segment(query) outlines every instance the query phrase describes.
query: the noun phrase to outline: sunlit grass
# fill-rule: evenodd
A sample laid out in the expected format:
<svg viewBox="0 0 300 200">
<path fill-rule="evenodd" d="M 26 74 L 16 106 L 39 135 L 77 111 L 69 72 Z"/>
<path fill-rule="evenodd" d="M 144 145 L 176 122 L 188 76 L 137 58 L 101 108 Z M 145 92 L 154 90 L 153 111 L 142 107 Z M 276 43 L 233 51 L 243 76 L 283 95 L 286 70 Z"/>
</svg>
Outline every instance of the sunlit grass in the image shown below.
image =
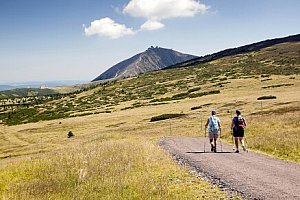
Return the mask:
<svg viewBox="0 0 300 200">
<path fill-rule="evenodd" d="M 97 86 L 80 93 L 51 100 L 24 110 L 16 110 L 12 113 L 6 109 L 0 117 L 6 125 L 23 124 L 16 126 L 0 126 L 0 199 L 195 199 L 227 199 L 226 194 L 188 173 L 188 169 L 178 166 L 158 145 L 159 138 L 167 136 L 204 136 L 204 125 L 212 109 L 216 109 L 224 128 L 222 133 L 227 142 L 231 141 L 229 128 L 233 111 L 238 108 L 245 114 L 248 124 L 246 131 L 248 147 L 252 150 L 287 160 L 300 163 L 299 132 L 299 72 L 287 66 L 280 72 L 281 66 L 267 66 L 249 63 L 248 55 L 238 55 L 236 60 L 224 59 L 219 62 L 198 66 L 144 74 L 137 78 L 116 81 Z M 153 122 L 149 120 L 154 116 L 159 116 L 165 113 L 184 113 L 184 117 Z M 257 97 L 276 94 L 276 99 L 257 100 Z M 274 76 L 274 74 L 293 74 L 292 78 L 287 76 Z M 287 88 L 267 86 L 289 84 Z M 69 130 L 75 136 L 67 139 Z M 164 102 L 152 103 L 160 99 Z"/>
<path fill-rule="evenodd" d="M 95 141 L 85 145 L 79 146 L 55 153 L 56 155 L 49 154 L 42 158 L 24 162 L 18 165 L 8 166 L 0 172 L 0 194 L 3 199 L 226 199 L 226 193 L 220 191 L 216 188 L 188 174 L 187 169 L 180 168 L 175 162 L 161 150 L 157 146 L 154 142 L 139 140 L 126 139 L 122 140 L 114 140 L 101 142 Z"/>
<path fill-rule="evenodd" d="M 257 151 L 279 158 L 291 161 L 300 163 L 300 138 L 299 134 L 300 130 L 300 111 L 292 111 L 289 113 L 272 113 L 261 115 L 252 116 L 248 116 L 247 120 L 248 126 L 245 131 L 245 134 L 248 147 L 249 148 L 255 151 Z M 225 132 L 224 136 L 227 140 L 227 141 L 231 142 L 231 136 L 229 132 Z"/>
<path fill-rule="evenodd" d="M 300 111 L 295 112 L 280 114 L 272 114 L 254 117 L 251 121 L 251 126 L 248 132 L 248 138 L 249 146 L 254 149 L 277 157 L 296 162 L 300 163 L 300 138 L 299 134 L 300 130 Z"/>
</svg>

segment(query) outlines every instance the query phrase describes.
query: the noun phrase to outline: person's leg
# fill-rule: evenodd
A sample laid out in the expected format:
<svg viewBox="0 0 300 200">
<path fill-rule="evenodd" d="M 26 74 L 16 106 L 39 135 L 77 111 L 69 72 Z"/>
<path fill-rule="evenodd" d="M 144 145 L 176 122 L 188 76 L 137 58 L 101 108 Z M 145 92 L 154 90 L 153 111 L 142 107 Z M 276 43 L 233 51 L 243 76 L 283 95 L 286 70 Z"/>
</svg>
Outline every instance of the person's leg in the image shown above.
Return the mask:
<svg viewBox="0 0 300 200">
<path fill-rule="evenodd" d="M 211 146 L 211 151 L 215 150 L 214 149 L 214 142 L 213 141 L 214 137 L 212 132 L 209 132 L 209 139 Z"/>
<path fill-rule="evenodd" d="M 214 152 L 218 151 L 216 150 L 217 146 L 217 144 L 218 132 L 217 130 L 214 134 Z"/>
<path fill-rule="evenodd" d="M 214 145 L 216 148 L 217 142 L 217 138 L 214 138 Z"/>
<path fill-rule="evenodd" d="M 243 150 L 246 151 L 244 139 L 244 129 L 241 129 L 240 132 L 239 139 L 241 143 Z"/>
<path fill-rule="evenodd" d="M 238 142 L 239 138 L 240 137 L 236 137 L 234 138 L 235 142 L 235 153 L 239 153 L 239 142 L 238 144 L 239 140 Z"/>
<path fill-rule="evenodd" d="M 246 151 L 245 140 L 244 142 L 244 137 L 239 137 L 240 142 L 244 151 Z"/>
<path fill-rule="evenodd" d="M 213 139 L 210 139 L 211 148 L 211 152 L 215 151 L 214 150 L 214 144 Z"/>
</svg>

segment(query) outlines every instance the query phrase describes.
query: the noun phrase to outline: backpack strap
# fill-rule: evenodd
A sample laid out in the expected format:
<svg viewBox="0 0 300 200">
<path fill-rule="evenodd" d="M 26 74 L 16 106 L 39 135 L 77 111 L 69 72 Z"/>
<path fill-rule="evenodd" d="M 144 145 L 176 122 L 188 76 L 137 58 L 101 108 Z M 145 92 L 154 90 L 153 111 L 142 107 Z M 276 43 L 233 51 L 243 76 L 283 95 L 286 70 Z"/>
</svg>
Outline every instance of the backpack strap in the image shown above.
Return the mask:
<svg viewBox="0 0 300 200">
<path fill-rule="evenodd" d="M 234 117 L 233 120 L 235 127 L 238 126 L 238 117 Z"/>
</svg>

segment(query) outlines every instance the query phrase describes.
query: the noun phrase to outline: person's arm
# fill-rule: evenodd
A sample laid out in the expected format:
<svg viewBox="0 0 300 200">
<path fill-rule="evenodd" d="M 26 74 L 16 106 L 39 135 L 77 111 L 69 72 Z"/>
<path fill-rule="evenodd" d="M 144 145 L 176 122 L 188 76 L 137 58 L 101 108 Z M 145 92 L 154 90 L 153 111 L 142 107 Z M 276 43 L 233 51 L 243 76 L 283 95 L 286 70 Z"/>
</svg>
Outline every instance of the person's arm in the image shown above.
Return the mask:
<svg viewBox="0 0 300 200">
<path fill-rule="evenodd" d="M 219 118 L 218 123 L 219 128 L 221 131 L 221 127 L 220 120 Z"/>
<path fill-rule="evenodd" d="M 209 119 L 208 119 L 206 124 L 205 127 L 206 128 L 207 128 L 209 123 Z"/>
<path fill-rule="evenodd" d="M 245 128 L 247 125 L 246 120 L 243 118 Z"/>
<path fill-rule="evenodd" d="M 231 131 L 234 127 L 234 117 L 231 124 Z"/>
</svg>

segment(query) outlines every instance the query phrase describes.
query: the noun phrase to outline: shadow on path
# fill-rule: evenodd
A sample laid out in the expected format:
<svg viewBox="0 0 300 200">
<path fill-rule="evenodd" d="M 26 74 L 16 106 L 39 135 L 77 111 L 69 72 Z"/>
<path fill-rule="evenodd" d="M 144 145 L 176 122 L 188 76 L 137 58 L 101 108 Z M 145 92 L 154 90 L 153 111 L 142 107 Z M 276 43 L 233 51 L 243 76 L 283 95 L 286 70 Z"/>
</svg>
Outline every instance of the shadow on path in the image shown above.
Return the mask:
<svg viewBox="0 0 300 200">
<path fill-rule="evenodd" d="M 220 154 L 225 153 L 226 154 L 230 153 L 230 154 L 235 152 L 224 151 L 222 152 L 215 152 L 217 153 L 211 152 L 198 151 L 194 151 L 192 152 L 187 152 L 185 153 L 194 154 L 201 154 L 205 153 L 214 154 Z"/>
</svg>

